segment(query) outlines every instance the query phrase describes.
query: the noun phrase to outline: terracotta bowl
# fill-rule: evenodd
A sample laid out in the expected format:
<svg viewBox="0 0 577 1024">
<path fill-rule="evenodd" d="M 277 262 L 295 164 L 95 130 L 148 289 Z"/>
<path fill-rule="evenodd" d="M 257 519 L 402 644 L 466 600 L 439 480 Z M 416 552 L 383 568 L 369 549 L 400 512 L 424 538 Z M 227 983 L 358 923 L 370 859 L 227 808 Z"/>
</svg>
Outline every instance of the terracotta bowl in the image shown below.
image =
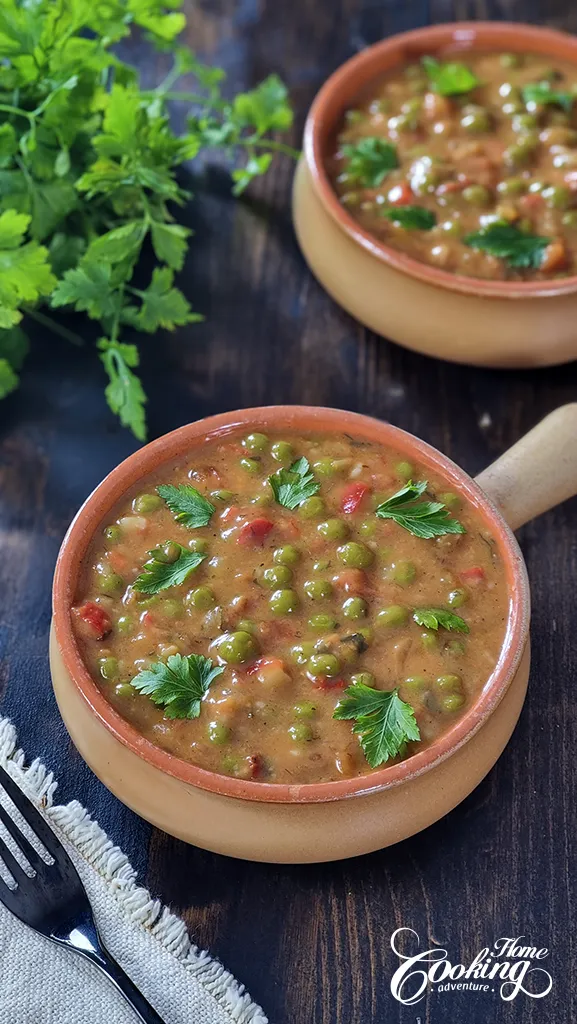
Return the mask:
<svg viewBox="0 0 577 1024">
<path fill-rule="evenodd" d="M 455 45 L 465 49 L 539 52 L 554 59 L 577 62 L 577 38 L 557 31 L 517 23 L 465 22 L 432 26 L 394 36 L 367 48 L 341 66 L 324 84 L 313 103 L 305 125 L 304 152 L 296 172 L 293 195 L 293 218 L 297 237 L 306 260 L 317 279 L 341 306 L 377 333 L 417 351 L 456 362 L 497 367 L 527 367 L 553 365 L 577 359 L 577 276 L 538 282 L 495 282 L 453 274 L 423 263 L 375 239 L 358 224 L 337 199 L 324 166 L 337 127 L 343 115 L 368 85 L 388 70 Z"/>
<path fill-rule="evenodd" d="M 91 494 L 71 524 L 58 557 L 53 590 L 53 623 L 50 654 L 53 685 L 62 716 L 77 749 L 103 783 L 138 814 L 172 835 L 209 850 L 242 858 L 278 862 L 322 861 L 353 856 L 392 844 L 428 826 L 460 802 L 488 772 L 508 741 L 523 705 L 529 670 L 529 591 L 524 563 L 511 529 L 577 490 L 577 404 L 555 412 L 476 482 L 431 446 L 389 424 L 350 412 L 312 407 L 266 407 L 222 414 L 183 427 L 145 446 L 115 469 Z M 449 487 L 467 497 L 495 537 L 506 569 L 510 600 L 505 642 L 497 665 L 475 704 L 453 727 L 430 746 L 404 762 L 358 778 L 325 783 L 287 786 L 235 779 L 206 771 L 167 753 L 145 739 L 109 705 L 85 668 L 73 631 L 70 614 L 80 567 L 90 541 L 125 491 L 163 463 L 202 445 L 205 440 L 247 426 L 257 430 L 344 433 L 391 446 L 445 478 Z"/>
</svg>

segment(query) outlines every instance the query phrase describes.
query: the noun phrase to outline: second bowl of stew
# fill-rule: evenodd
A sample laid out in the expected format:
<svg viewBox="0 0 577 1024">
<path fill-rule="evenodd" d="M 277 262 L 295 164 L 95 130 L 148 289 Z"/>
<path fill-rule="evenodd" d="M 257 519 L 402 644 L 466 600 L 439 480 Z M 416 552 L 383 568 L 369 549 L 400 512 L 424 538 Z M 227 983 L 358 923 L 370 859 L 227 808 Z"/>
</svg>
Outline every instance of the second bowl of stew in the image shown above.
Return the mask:
<svg viewBox="0 0 577 1024">
<path fill-rule="evenodd" d="M 320 90 L 306 121 L 304 154 L 295 179 L 293 211 L 296 231 L 306 259 L 323 285 L 350 312 L 379 333 L 425 353 L 464 362 L 500 366 L 546 365 L 571 360 L 577 356 L 577 335 L 572 327 L 577 307 L 577 39 L 566 34 L 530 26 L 495 23 L 459 23 L 424 28 L 393 37 L 366 49 L 337 70 Z"/>
<path fill-rule="evenodd" d="M 211 850 L 264 860 L 320 860 L 374 850 L 423 828 L 463 798 L 489 769 L 505 745 L 521 709 L 528 676 L 528 593 L 524 565 L 511 531 L 481 489 L 443 455 L 391 425 L 337 410 L 275 406 L 226 414 L 184 427 L 137 452 L 101 483 L 72 524 L 59 557 L 54 587 L 53 680 L 62 715 L 78 748 L 99 777 L 130 806 L 163 829 Z M 562 493 L 556 483 L 560 462 L 538 453 L 575 426 L 575 408 L 541 429 L 522 459 L 518 452 L 486 478 L 485 489 L 494 493 L 513 527 L 571 492 L 576 472 L 566 473 Z M 542 457 L 539 485 L 518 505 L 527 458 L 536 468 Z"/>
</svg>

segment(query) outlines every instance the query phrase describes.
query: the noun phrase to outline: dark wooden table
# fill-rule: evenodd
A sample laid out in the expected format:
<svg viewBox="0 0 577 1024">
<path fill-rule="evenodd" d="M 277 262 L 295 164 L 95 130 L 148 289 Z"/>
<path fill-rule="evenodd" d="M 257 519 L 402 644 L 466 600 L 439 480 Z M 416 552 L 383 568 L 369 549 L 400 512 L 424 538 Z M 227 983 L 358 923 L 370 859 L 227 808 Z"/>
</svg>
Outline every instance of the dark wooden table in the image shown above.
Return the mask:
<svg viewBox="0 0 577 1024">
<path fill-rule="evenodd" d="M 520 537 L 533 587 L 533 666 L 527 703 L 512 741 L 492 773 L 458 809 L 423 834 L 383 852 L 343 863 L 299 867 L 267 866 L 233 861 L 194 849 L 150 828 L 110 796 L 77 755 L 65 732 L 52 695 L 47 659 L 51 575 L 61 538 L 78 505 L 107 472 L 135 448 L 135 441 L 118 427 L 102 401 L 103 376 L 91 351 L 73 351 L 51 336 L 38 334 L 21 390 L 0 406 L 0 565 L 1 711 L 14 719 L 24 748 L 56 769 L 62 799 L 79 798 L 131 857 L 147 886 L 186 918 L 198 945 L 210 948 L 244 983 L 277 1024 L 445 1024 L 561 1024 L 577 1020 L 577 971 L 575 949 L 576 667 L 577 502 L 568 503 L 523 530 Z M 335 405 L 382 417 L 425 438 L 475 474 L 546 413 L 577 395 L 576 366 L 536 372 L 494 372 L 447 365 L 408 353 L 366 331 L 333 304 L 308 273 L 292 234 L 289 206 L 292 165 L 281 160 L 241 203 L 231 199 L 225 171 L 210 170 L 188 214 L 196 231 L 182 285 L 207 321 L 173 337 L 145 340 L 144 379 L 150 395 L 149 416 L 152 437 L 193 419 L 225 409 L 276 402 Z M 209 60 L 229 68 L 231 88 L 249 86 L 274 69 L 288 82 L 297 110 L 296 143 L 309 102 L 323 79 L 356 49 L 385 35 L 432 21 L 488 17 L 549 22 L 558 27 L 577 28 L 577 7 L 566 2 L 370 0 L 189 0 L 189 41 Z M 465 994 L 434 995 L 410 1009 L 394 1001 L 388 985 L 397 961 L 389 947 L 391 932 L 400 925 L 415 928 L 423 947 L 434 941 L 449 947 L 451 960 L 468 963 L 479 949 L 501 936 L 525 935 L 529 944 L 549 948 L 554 989 L 545 1000 Z M 161 73 L 162 57 L 157 67 L 146 65 L 147 78 Z"/>
</svg>

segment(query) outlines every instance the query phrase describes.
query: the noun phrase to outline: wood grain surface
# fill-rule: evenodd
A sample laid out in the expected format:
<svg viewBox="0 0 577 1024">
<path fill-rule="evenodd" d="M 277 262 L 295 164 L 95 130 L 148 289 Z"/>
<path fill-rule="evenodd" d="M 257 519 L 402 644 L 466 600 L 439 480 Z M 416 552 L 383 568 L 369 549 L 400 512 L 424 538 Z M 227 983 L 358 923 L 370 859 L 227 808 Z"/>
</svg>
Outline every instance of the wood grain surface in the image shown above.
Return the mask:
<svg viewBox="0 0 577 1024">
<path fill-rule="evenodd" d="M 20 391 L 0 405 L 0 710 L 15 720 L 25 750 L 52 765 L 61 781 L 61 798 L 82 800 L 132 858 L 148 887 L 185 917 L 199 946 L 210 948 L 239 977 L 276 1024 L 563 1024 L 577 1020 L 577 962 L 575 951 L 576 664 L 577 502 L 569 502 L 520 532 L 533 590 L 533 661 L 528 700 L 511 743 L 490 775 L 458 809 L 426 832 L 387 851 L 332 865 L 281 867 L 237 862 L 198 851 L 151 829 L 111 797 L 81 761 L 66 736 L 52 696 L 47 661 L 51 574 L 61 539 L 76 508 L 103 476 L 136 447 L 103 405 L 103 377 L 90 346 L 80 352 L 39 331 Z M 196 233 L 182 278 L 183 288 L 206 320 L 169 338 L 143 339 L 144 373 L 152 438 L 192 419 L 225 409 L 274 402 L 328 404 L 383 417 L 427 440 L 475 474 L 546 413 L 577 395 L 576 366 L 530 372 L 496 372 L 452 366 L 413 355 L 370 334 L 334 305 L 308 273 L 292 235 L 289 205 L 292 165 L 278 159 L 268 176 L 239 202 L 230 197 L 230 181 L 222 164 L 205 167 L 187 216 Z M 396 31 L 453 18 L 508 18 L 577 29 L 577 7 L 561 0 L 421 2 L 397 0 L 189 0 L 188 40 L 207 60 L 227 67 L 231 89 L 248 86 L 274 70 L 287 81 L 297 110 L 296 144 L 309 103 L 324 78 L 357 48 Z M 402 1007 L 390 996 L 390 977 L 398 962 L 390 949 L 391 931 L 402 926 L 414 928 L 424 945 L 445 944 L 453 961 L 468 963 L 479 949 L 501 936 L 525 935 L 529 944 L 547 948 L 554 989 L 545 1000 L 459 993 L 430 995 L 415 1007 Z M 135 44 L 130 54 L 148 80 L 157 80 L 166 64 Z"/>
</svg>

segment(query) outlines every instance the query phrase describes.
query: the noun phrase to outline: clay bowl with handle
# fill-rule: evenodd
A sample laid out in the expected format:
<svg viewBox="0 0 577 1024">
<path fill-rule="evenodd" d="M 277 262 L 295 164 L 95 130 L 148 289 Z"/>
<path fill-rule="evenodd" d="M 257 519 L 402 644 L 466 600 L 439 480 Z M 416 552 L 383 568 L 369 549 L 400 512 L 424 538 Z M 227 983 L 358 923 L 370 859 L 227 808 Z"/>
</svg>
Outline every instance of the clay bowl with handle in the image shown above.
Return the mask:
<svg viewBox="0 0 577 1024">
<path fill-rule="evenodd" d="M 533 367 L 559 364 L 577 358 L 577 276 L 559 276 L 547 281 L 496 281 L 460 275 L 423 263 L 380 241 L 363 228 L 339 202 L 326 169 L 336 133 L 346 110 L 387 72 L 419 60 L 424 55 L 441 55 L 449 48 L 458 48 L 464 61 L 468 50 L 545 54 L 554 67 L 556 59 L 577 63 L 577 37 L 554 30 L 516 23 L 488 22 L 464 22 L 431 26 L 396 35 L 370 46 L 339 67 L 322 86 L 312 105 L 305 124 L 303 154 L 296 172 L 293 193 L 293 221 L 301 250 L 314 275 L 333 298 L 354 317 L 380 335 L 421 353 L 456 362 L 497 367 Z"/>
<path fill-rule="evenodd" d="M 391 845 L 427 827 L 462 801 L 489 771 L 507 744 L 523 706 L 529 673 L 529 589 L 524 561 L 512 531 L 551 507 L 577 493 L 577 403 L 556 410 L 474 480 L 436 449 L 390 424 L 350 412 L 314 407 L 266 407 L 226 413 L 184 426 L 142 448 L 114 470 L 89 497 L 70 526 L 61 548 L 55 571 L 50 655 L 53 684 L 61 715 L 78 750 L 97 776 L 119 799 L 157 827 L 191 844 L 234 857 L 273 862 L 312 862 L 350 857 Z M 248 428 L 268 432 L 343 434 L 391 447 L 438 476 L 476 508 L 477 514 L 495 539 L 504 570 L 509 597 L 506 635 L 498 661 L 480 694 L 457 722 L 427 747 L 403 761 L 362 776 L 315 784 L 289 785 L 243 780 L 208 771 L 157 748 L 111 707 L 85 667 L 72 627 L 71 614 L 79 573 L 90 542 L 123 494 L 154 470 L 203 444 L 205 439 Z"/>
</svg>

